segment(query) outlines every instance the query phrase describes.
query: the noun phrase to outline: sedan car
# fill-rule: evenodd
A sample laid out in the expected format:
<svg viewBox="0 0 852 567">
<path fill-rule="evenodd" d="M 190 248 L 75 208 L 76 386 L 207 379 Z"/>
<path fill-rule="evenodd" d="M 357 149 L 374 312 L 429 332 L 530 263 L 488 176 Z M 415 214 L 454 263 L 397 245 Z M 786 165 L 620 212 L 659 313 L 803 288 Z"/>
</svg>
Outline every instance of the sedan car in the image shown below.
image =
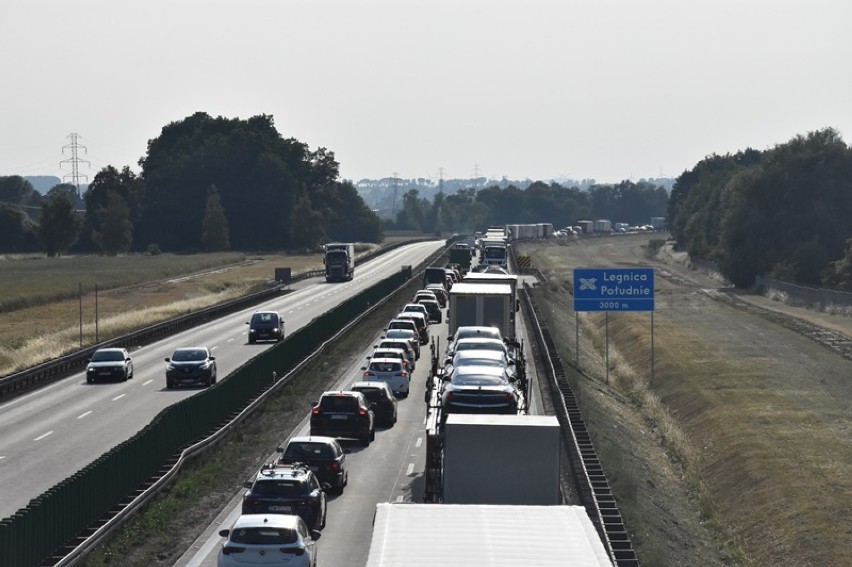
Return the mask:
<svg viewBox="0 0 852 567">
<path fill-rule="evenodd" d="M 335 438 L 321 436 L 307 437 L 292 437 L 285 447 L 280 447 L 276 450 L 281 454 L 278 465 L 292 465 L 298 463 L 307 464 L 309 468 L 317 477 L 321 483 L 328 483 L 335 492 L 341 494 L 348 483 L 348 470 L 346 462 L 346 455 L 349 451 L 343 449 Z"/>
<path fill-rule="evenodd" d="M 516 414 L 521 404 L 521 397 L 514 380 L 507 373 L 505 369 L 488 366 L 462 366 L 454 369 L 442 386 L 441 397 L 444 414 L 457 413 Z"/>
<path fill-rule="evenodd" d="M 128 351 L 124 348 L 102 348 L 95 351 L 92 356 L 88 361 L 86 372 L 86 378 L 88 383 L 93 383 L 99 380 L 116 380 L 125 381 L 133 377 L 133 363 Z"/>
<path fill-rule="evenodd" d="M 360 381 L 352 384 L 349 390 L 357 391 L 362 393 L 376 416 L 376 422 L 387 427 L 391 427 L 397 422 L 397 407 L 398 403 L 396 398 L 388 385 L 382 382 L 374 381 Z"/>
<path fill-rule="evenodd" d="M 166 384 L 169 389 L 185 385 L 203 385 L 210 386 L 217 381 L 217 372 L 215 358 L 207 347 L 186 347 L 176 349 L 172 356 L 164 359 L 167 364 L 166 371 Z"/>
<path fill-rule="evenodd" d="M 237 519 L 232 528 L 221 530 L 219 536 L 226 538 L 218 557 L 217 567 L 239 567 L 255 565 L 286 565 L 290 567 L 316 567 L 317 561 L 316 539 L 320 537 L 320 531 L 309 530 L 303 519 L 294 515 L 272 514 L 242 514 Z"/>
</svg>

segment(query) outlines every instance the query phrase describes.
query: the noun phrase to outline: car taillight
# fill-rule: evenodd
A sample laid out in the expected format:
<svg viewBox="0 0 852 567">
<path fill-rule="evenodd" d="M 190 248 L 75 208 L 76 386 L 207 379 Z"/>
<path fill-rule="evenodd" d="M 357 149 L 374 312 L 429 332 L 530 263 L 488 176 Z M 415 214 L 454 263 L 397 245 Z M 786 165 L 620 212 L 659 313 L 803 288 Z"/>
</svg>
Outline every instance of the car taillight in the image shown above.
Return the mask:
<svg viewBox="0 0 852 567">
<path fill-rule="evenodd" d="M 375 376 L 375 374 L 369 371 L 365 371 L 363 375 L 363 376 L 367 377 L 371 376 Z"/>
<path fill-rule="evenodd" d="M 294 555 L 299 556 L 304 555 L 305 551 L 305 549 L 300 547 L 296 548 L 280 548 L 280 552 Z"/>
<path fill-rule="evenodd" d="M 312 415 L 316 415 L 315 416 L 320 414 L 320 410 L 319 407 L 314 407 L 312 410 Z"/>
<path fill-rule="evenodd" d="M 246 549 L 242 547 L 229 546 L 227 544 L 223 546 L 222 551 L 223 555 L 229 555 L 234 554 L 241 553 Z"/>
<path fill-rule="evenodd" d="M 332 462 L 330 465 L 330 469 L 333 471 L 338 471 L 340 468 L 340 466 L 338 462 Z"/>
<path fill-rule="evenodd" d="M 359 408 L 359 414 L 362 416 L 366 416 L 367 414 L 367 410 L 364 408 Z"/>
<path fill-rule="evenodd" d="M 401 374 L 402 377 L 407 377 L 407 375 L 408 375 L 406 371 L 402 371 Z"/>
</svg>

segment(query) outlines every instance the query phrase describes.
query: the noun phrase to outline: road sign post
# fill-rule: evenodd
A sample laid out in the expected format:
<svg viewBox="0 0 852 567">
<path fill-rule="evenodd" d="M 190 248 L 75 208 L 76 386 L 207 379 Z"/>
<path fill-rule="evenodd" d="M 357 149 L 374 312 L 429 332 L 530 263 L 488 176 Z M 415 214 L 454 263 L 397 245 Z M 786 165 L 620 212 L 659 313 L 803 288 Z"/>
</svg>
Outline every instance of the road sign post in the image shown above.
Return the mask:
<svg viewBox="0 0 852 567">
<path fill-rule="evenodd" d="M 575 313 L 584 312 L 606 312 L 606 379 L 608 384 L 609 369 L 608 358 L 608 312 L 613 311 L 651 311 L 651 342 L 652 346 L 651 361 L 651 384 L 653 384 L 654 366 L 653 346 L 654 342 L 653 321 L 653 312 L 655 307 L 654 280 L 654 268 L 575 268 L 573 282 Z M 579 332 L 577 332 L 576 344 L 577 362 L 579 362 Z"/>
</svg>

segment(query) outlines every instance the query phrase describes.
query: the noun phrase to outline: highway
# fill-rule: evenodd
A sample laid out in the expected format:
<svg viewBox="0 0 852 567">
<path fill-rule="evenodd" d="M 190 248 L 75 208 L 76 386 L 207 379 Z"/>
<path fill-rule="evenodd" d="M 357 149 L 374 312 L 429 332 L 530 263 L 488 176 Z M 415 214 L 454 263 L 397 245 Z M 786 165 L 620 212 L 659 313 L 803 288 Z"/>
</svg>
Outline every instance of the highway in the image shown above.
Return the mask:
<svg viewBox="0 0 852 567">
<path fill-rule="evenodd" d="M 380 502 L 422 502 L 425 458 L 425 429 L 426 405 L 422 396 L 430 368 L 429 349 L 424 346 L 421 357 L 413 374 L 409 397 L 398 402 L 398 422 L 391 428 L 377 430 L 376 440 L 365 448 L 356 444 L 343 443 L 351 451 L 347 458 L 350 473 L 348 486 L 340 496 L 329 495 L 327 524 L 318 543 L 319 565 L 330 567 L 342 566 L 357 567 L 366 565 L 372 533 L 372 523 L 376 504 Z M 229 528 L 239 515 L 243 489 L 234 494 L 234 498 L 186 552 L 174 565 L 181 567 L 215 567 L 223 539 L 218 534 L 219 530 Z M 532 386 L 531 413 L 540 413 L 540 402 L 536 389 L 538 381 L 523 325 L 517 326 L 526 347 L 527 365 Z M 361 362 L 352 365 L 341 378 L 336 387 L 343 387 L 359 378 Z M 430 325 L 430 335 L 438 338 L 442 350 L 446 344 L 447 327 L 445 323 Z M 294 431 L 284 435 L 281 445 L 292 435 L 308 435 L 308 411 L 304 420 Z M 269 447 L 270 461 L 275 457 L 275 447 Z M 363 361 L 372 349 L 368 349 L 357 359 Z M 363 330 L 376 334 L 377 339 L 379 330 Z M 408 298 L 404 298 L 399 304 L 400 309 Z"/>
<path fill-rule="evenodd" d="M 169 390 L 165 388 L 165 359 L 176 347 L 202 345 L 210 347 L 216 359 L 219 380 L 274 343 L 247 345 L 247 322 L 253 311 L 267 309 L 281 312 L 286 322 L 286 333 L 291 333 L 353 294 L 399 270 L 402 265 L 417 265 L 443 245 L 441 240 L 414 244 L 394 250 L 358 267 L 354 281 L 340 284 L 327 284 L 319 277 L 294 284 L 294 291 L 279 298 L 132 351 L 135 370 L 135 377 L 127 382 L 87 384 L 83 372 L 0 405 L 0 518 L 9 517 L 34 498 L 82 468 L 110 449 L 138 432 L 162 409 L 200 391 L 196 388 Z"/>
</svg>

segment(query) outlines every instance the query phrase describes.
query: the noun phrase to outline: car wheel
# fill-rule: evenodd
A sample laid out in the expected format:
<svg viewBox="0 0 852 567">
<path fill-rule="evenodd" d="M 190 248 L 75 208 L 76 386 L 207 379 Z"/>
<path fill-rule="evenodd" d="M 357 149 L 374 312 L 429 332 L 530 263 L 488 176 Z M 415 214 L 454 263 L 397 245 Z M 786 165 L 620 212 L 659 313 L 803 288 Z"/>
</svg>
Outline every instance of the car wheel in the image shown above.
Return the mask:
<svg viewBox="0 0 852 567">
<path fill-rule="evenodd" d="M 250 337 L 248 340 L 249 345 L 250 344 L 254 344 L 256 342 L 255 339 Z"/>
<path fill-rule="evenodd" d="M 369 440 L 374 442 L 376 433 L 375 431 L 375 428 L 373 428 L 370 433 Z"/>
<path fill-rule="evenodd" d="M 368 433 L 368 434 L 361 438 L 361 442 L 362 446 L 367 447 L 370 445 L 372 439 L 372 435 Z"/>
<path fill-rule="evenodd" d="M 168 389 L 172 389 L 174 386 L 171 381 L 167 381 L 166 388 Z"/>
<path fill-rule="evenodd" d="M 122 381 L 125 382 L 129 379 L 129 372 L 126 370 L 125 370 Z"/>
<path fill-rule="evenodd" d="M 87 377 L 87 383 L 91 384 L 94 383 L 94 379 L 92 378 Z"/>
</svg>

